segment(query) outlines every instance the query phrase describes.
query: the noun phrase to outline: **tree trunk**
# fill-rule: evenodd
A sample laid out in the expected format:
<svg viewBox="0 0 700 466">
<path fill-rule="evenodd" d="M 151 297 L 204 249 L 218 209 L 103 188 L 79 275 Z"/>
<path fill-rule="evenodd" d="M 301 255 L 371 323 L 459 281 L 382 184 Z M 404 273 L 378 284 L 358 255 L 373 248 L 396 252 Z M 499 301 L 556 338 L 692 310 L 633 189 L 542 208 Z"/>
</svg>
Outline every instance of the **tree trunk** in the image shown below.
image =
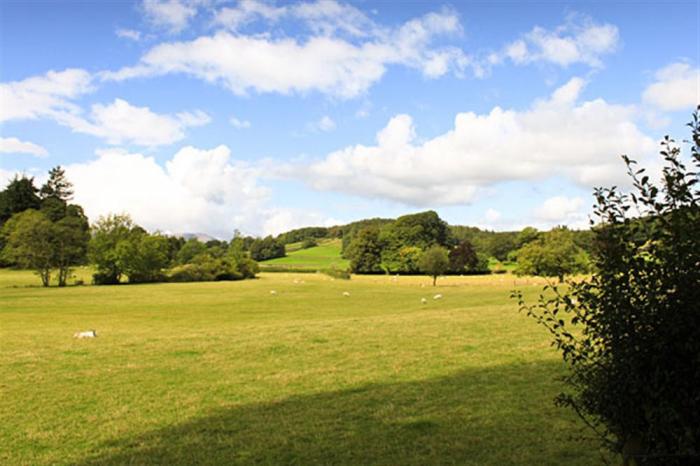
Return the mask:
<svg viewBox="0 0 700 466">
<path fill-rule="evenodd" d="M 69 269 L 66 267 L 64 267 L 59 268 L 58 286 L 60 287 L 64 287 L 66 286 L 67 278 L 69 274 Z"/>
<path fill-rule="evenodd" d="M 50 269 L 46 269 L 44 270 L 40 270 L 39 273 L 40 276 L 42 281 L 42 285 L 45 287 L 48 287 L 50 283 Z"/>
<path fill-rule="evenodd" d="M 433 286 L 436 286 L 436 283 L 437 275 L 434 275 L 433 278 Z"/>
</svg>

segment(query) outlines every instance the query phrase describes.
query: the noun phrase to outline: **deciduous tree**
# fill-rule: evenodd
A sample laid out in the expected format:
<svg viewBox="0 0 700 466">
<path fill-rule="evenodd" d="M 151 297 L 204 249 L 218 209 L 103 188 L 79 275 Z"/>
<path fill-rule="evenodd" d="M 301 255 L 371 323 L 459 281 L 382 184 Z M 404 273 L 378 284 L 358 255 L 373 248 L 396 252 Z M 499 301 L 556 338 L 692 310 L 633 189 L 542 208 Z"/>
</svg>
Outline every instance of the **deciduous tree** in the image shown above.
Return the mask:
<svg viewBox="0 0 700 466">
<path fill-rule="evenodd" d="M 441 246 L 435 245 L 426 250 L 421 257 L 419 264 L 420 268 L 424 273 L 433 277 L 433 286 L 437 285 L 436 284 L 437 277 L 445 273 L 449 267 L 449 263 L 448 250 Z"/>
</svg>

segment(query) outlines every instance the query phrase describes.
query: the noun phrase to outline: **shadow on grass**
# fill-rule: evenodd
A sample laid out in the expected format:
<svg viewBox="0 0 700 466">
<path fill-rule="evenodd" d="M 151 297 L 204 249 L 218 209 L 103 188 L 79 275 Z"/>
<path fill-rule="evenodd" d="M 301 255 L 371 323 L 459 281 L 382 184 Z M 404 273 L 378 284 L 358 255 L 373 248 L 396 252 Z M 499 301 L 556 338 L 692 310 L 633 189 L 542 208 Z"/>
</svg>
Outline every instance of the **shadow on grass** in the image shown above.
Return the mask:
<svg viewBox="0 0 700 466">
<path fill-rule="evenodd" d="M 423 381 L 368 385 L 353 389 L 310 395 L 292 397 L 276 402 L 238 406 L 214 411 L 185 423 L 157 430 L 138 436 L 119 439 L 101 445 L 100 452 L 84 461 L 82 465 L 148 464 L 300 464 L 363 464 L 401 465 L 456 464 L 462 465 L 513 464 L 589 465 L 600 463 L 600 458 L 595 443 L 571 441 L 571 436 L 581 432 L 581 426 L 571 414 L 552 406 L 552 398 L 560 388 L 555 379 L 561 372 L 561 365 L 549 362 L 466 370 L 451 376 Z"/>
</svg>

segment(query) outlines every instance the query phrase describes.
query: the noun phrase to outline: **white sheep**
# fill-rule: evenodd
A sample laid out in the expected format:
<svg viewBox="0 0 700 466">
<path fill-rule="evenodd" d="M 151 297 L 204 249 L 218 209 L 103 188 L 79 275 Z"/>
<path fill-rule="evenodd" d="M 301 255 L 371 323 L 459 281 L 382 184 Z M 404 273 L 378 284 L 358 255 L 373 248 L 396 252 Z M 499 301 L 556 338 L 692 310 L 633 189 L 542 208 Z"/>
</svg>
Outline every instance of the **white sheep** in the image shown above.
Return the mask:
<svg viewBox="0 0 700 466">
<path fill-rule="evenodd" d="M 348 297 L 350 296 L 350 293 L 348 291 L 344 291 L 343 294 L 343 296 Z"/>
<path fill-rule="evenodd" d="M 277 291 L 273 290 L 271 290 L 270 293 L 270 295 L 277 295 Z"/>
<path fill-rule="evenodd" d="M 86 331 L 81 331 L 77 332 L 72 336 L 75 338 L 81 339 L 86 338 L 93 338 L 97 336 L 96 331 L 94 330 L 88 330 Z"/>
<path fill-rule="evenodd" d="M 442 299 L 443 295 L 441 294 L 437 294 L 433 296 L 434 301 L 435 300 Z"/>
<path fill-rule="evenodd" d="M 421 303 L 423 304 L 427 304 L 427 299 L 425 298 L 421 298 Z"/>
</svg>

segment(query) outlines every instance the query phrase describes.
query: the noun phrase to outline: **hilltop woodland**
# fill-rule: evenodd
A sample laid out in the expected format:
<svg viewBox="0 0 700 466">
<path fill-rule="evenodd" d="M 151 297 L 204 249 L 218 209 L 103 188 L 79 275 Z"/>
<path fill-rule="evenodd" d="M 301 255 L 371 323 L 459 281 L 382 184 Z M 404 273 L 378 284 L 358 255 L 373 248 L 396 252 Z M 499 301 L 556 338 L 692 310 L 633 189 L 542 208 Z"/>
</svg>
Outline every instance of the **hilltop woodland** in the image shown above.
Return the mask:
<svg viewBox="0 0 700 466">
<path fill-rule="evenodd" d="M 0 265 L 36 270 L 44 286 L 49 286 L 52 274 L 56 275 L 58 286 L 65 286 L 73 267 L 90 264 L 95 268 L 93 284 L 235 280 L 256 277 L 259 262 L 285 256 L 288 245 L 297 244 L 300 249 L 317 247 L 319 241 L 337 239 L 342 241 L 341 256 L 349 261 L 349 272 L 360 274 L 427 274 L 436 277 L 446 274 L 480 274 L 505 272 L 507 266 L 519 274 L 557 277 L 562 281 L 565 275 L 587 272 L 592 241 L 591 231 L 573 231 L 561 226 L 545 233 L 528 226 L 520 232 L 493 232 L 465 226 L 450 226 L 432 210 L 391 219 L 367 219 L 340 226 L 302 228 L 263 238 L 241 235 L 237 230 L 230 241 L 189 239 L 148 232 L 126 215 L 109 215 L 98 219 L 90 226 L 81 206 L 72 203 L 73 189 L 62 167 L 50 169 L 48 181 L 38 189 L 33 178 L 16 176 L 0 194 Z M 435 267 L 435 257 L 447 256 L 446 264 Z M 431 268 L 423 257 L 429 249 L 433 259 Z"/>
</svg>

